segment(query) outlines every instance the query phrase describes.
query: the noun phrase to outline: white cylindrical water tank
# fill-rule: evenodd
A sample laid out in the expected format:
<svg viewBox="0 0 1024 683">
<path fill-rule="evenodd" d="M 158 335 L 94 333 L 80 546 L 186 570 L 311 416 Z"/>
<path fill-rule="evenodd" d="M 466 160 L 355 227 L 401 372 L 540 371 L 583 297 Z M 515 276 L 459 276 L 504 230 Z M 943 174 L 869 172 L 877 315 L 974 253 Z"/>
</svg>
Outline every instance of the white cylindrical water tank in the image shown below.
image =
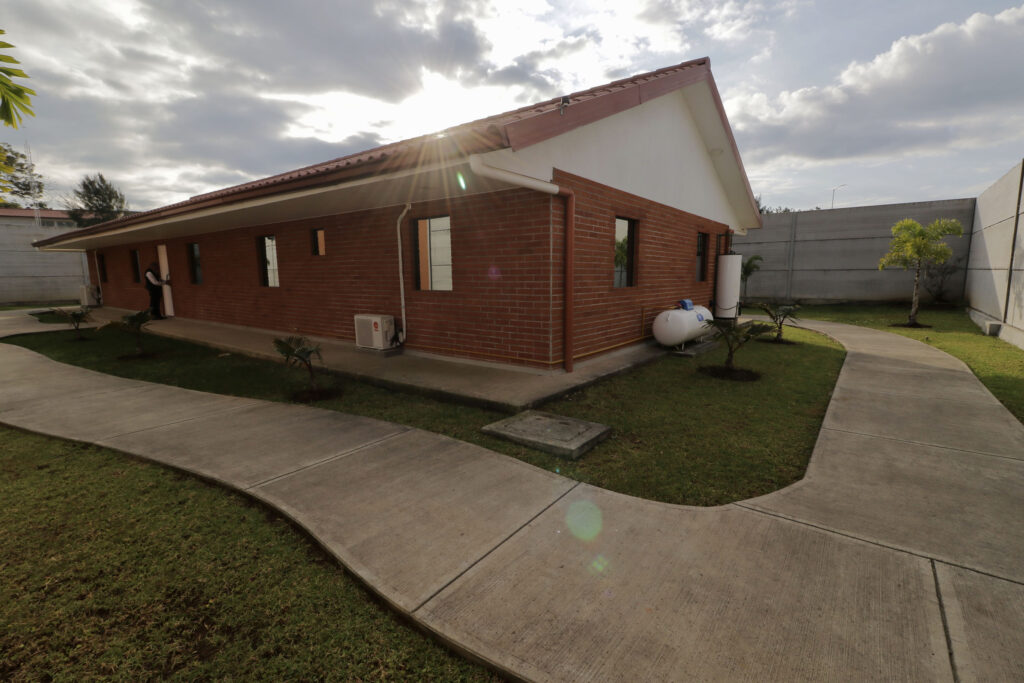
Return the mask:
<svg viewBox="0 0 1024 683">
<path fill-rule="evenodd" d="M 657 342 L 664 346 L 674 347 L 696 338 L 707 332 L 709 324 L 713 318 L 710 311 L 702 306 L 694 306 L 692 310 L 674 309 L 663 311 L 653 320 L 652 331 Z"/>
<path fill-rule="evenodd" d="M 718 257 L 717 277 L 715 303 L 715 317 L 722 319 L 732 319 L 738 317 L 739 309 L 739 302 L 741 287 L 742 255 L 736 254 L 726 254 Z"/>
</svg>

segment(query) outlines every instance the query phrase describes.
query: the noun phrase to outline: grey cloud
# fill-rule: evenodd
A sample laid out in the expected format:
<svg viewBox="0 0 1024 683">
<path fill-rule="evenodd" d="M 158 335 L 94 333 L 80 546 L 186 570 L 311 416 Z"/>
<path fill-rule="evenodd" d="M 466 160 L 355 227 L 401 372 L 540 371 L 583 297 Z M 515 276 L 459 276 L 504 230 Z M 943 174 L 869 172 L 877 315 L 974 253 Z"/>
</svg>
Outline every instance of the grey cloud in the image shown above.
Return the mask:
<svg viewBox="0 0 1024 683">
<path fill-rule="evenodd" d="M 885 157 L 923 151 L 933 152 L 955 143 L 964 146 L 982 146 L 1017 137 L 1011 130 L 1020 126 L 1024 109 L 1024 74 L 1018 66 L 1024 59 L 1024 10 L 1015 10 L 999 21 L 979 14 L 960 25 L 945 24 L 926 34 L 902 39 L 870 62 L 854 63 L 847 67 L 831 87 L 812 87 L 772 100 L 754 94 L 755 102 L 732 98 L 735 114 L 730 115 L 746 155 L 754 162 L 781 154 L 816 160 L 874 157 Z"/>
<path fill-rule="evenodd" d="M 559 94 L 558 84 L 562 79 L 562 73 L 556 68 L 541 69 L 541 63 L 548 60 L 556 60 L 585 49 L 590 42 L 601 42 L 600 32 L 591 27 L 584 27 L 573 32 L 549 49 L 532 51 L 518 57 L 510 65 L 499 68 L 492 67 L 481 80 L 489 85 L 520 86 L 525 90 L 522 98 L 527 100 L 546 99 Z"/>
<path fill-rule="evenodd" d="M 304 5 L 304 11 L 287 12 L 278 1 L 255 0 L 220 9 L 198 2 L 165 3 L 153 0 L 146 5 L 146 14 L 155 25 L 167 26 L 195 52 L 221 64 L 225 71 L 271 82 L 278 91 L 311 92 L 343 90 L 396 102 L 420 87 L 420 64 L 452 77 L 478 68 L 488 44 L 469 19 L 460 15 L 463 5 L 452 5 L 441 12 L 436 27 L 406 25 L 396 12 L 363 0 L 317 0 Z"/>
</svg>

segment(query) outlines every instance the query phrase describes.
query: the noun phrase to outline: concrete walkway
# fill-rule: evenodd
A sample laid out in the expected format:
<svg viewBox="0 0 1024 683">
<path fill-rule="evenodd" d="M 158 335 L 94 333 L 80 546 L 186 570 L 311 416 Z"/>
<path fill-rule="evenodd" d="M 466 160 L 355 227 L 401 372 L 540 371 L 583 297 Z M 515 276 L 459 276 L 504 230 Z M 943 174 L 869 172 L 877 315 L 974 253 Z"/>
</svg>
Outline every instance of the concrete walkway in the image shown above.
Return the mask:
<svg viewBox="0 0 1024 683">
<path fill-rule="evenodd" d="M 457 647 L 514 676 L 536 680 L 1022 680 L 1024 669 L 1024 429 L 958 360 L 924 344 L 892 334 L 837 324 L 805 323 L 839 340 L 849 351 L 805 479 L 785 490 L 741 503 L 706 509 L 649 502 L 578 483 L 472 445 L 394 424 L 316 409 L 213 395 L 117 378 L 59 364 L 19 347 L 0 344 L 0 422 L 61 437 L 93 442 L 209 477 L 263 500 L 292 517 L 389 603 Z"/>
<path fill-rule="evenodd" d="M 333 338 L 312 337 L 321 347 L 324 367 L 368 382 L 454 399 L 508 412 L 518 412 L 588 385 L 603 378 L 655 360 L 665 355 L 665 351 L 652 342 L 637 344 L 589 359 L 576 362 L 574 373 L 566 373 L 559 367 L 548 370 L 452 358 L 414 351 L 388 356 L 371 350 L 359 349 L 353 343 Z M 170 318 L 150 323 L 146 330 L 155 334 L 200 343 L 252 356 L 280 361 L 282 357 L 274 350 L 273 339 L 294 333 L 182 318 Z M 106 307 L 92 311 L 96 321 L 118 320 L 132 311 Z"/>
</svg>

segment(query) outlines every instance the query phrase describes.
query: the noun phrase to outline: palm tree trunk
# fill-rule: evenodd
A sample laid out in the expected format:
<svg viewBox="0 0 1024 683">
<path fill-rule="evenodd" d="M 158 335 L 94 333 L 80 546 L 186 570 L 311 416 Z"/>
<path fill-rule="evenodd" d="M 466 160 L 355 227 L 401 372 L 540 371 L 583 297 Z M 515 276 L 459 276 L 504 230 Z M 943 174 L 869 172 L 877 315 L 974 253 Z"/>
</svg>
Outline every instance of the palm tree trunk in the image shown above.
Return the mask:
<svg viewBox="0 0 1024 683">
<path fill-rule="evenodd" d="M 909 318 L 908 325 L 913 326 L 917 325 L 917 319 L 916 321 L 919 305 L 919 286 L 921 267 L 921 263 L 919 260 L 915 273 L 913 293 L 912 302 L 912 306 Z"/>
</svg>

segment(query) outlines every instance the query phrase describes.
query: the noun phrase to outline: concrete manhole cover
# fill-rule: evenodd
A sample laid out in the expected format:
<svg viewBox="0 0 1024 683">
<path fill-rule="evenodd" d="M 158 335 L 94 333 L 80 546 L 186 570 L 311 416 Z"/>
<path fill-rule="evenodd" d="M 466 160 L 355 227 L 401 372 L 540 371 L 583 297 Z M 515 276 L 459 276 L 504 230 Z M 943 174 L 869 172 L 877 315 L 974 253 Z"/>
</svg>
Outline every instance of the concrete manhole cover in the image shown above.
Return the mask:
<svg viewBox="0 0 1024 683">
<path fill-rule="evenodd" d="M 612 429 L 602 424 L 531 410 L 486 426 L 482 428 L 483 432 L 497 436 L 547 452 L 573 459 L 577 459 L 600 441 L 607 437 Z"/>
</svg>

